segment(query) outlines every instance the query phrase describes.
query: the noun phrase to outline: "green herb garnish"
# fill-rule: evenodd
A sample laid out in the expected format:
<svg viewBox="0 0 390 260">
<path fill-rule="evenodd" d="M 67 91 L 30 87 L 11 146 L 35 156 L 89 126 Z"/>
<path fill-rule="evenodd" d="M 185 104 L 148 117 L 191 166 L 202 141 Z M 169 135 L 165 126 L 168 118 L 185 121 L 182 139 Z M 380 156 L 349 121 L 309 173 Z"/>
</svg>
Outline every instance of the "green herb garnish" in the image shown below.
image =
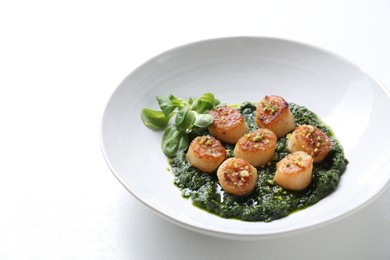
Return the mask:
<svg viewBox="0 0 390 260">
<path fill-rule="evenodd" d="M 186 150 L 189 145 L 189 141 L 188 132 L 195 129 L 199 131 L 202 131 L 213 123 L 213 117 L 206 113 L 210 110 L 214 109 L 220 102 L 216 99 L 212 93 L 206 93 L 195 99 L 191 98 L 187 101 L 183 99 L 175 97 L 174 95 L 164 96 L 158 96 L 156 99 L 161 111 L 144 108 L 141 113 L 141 118 L 145 126 L 153 130 L 159 131 L 164 130 L 162 138 L 161 146 L 165 155 L 170 157 L 175 156 L 179 153 Z M 168 125 L 171 117 L 175 117 L 173 124 Z"/>
</svg>

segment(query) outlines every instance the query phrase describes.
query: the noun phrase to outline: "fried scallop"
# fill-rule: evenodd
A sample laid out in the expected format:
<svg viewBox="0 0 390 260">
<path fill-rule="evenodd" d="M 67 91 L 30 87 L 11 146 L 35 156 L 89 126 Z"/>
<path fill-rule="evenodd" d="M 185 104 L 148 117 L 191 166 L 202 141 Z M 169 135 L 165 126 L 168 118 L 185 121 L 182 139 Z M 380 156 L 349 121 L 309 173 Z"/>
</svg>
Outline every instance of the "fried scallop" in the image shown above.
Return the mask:
<svg viewBox="0 0 390 260">
<path fill-rule="evenodd" d="M 214 110 L 209 111 L 209 114 L 214 118 L 212 125 L 208 128 L 211 134 L 223 142 L 231 144 L 235 144 L 241 136 L 248 132 L 243 115 L 236 109 L 228 106 L 223 106 L 225 107 L 218 108 Z"/>
<path fill-rule="evenodd" d="M 215 138 L 211 136 L 199 136 L 192 140 L 187 153 L 187 158 L 190 163 L 195 167 L 206 173 L 210 173 L 215 171 L 221 163 L 225 160 L 227 155 L 226 150 L 219 141 Z"/>
<path fill-rule="evenodd" d="M 241 158 L 236 158 L 232 157 L 224 161 L 219 167 L 217 171 L 217 176 L 222 189 L 231 194 L 239 196 L 247 195 L 253 191 L 257 183 L 258 176 L 256 168 L 249 163 L 245 160 Z"/>
<path fill-rule="evenodd" d="M 256 121 L 257 125 L 261 128 L 266 128 L 271 130 L 275 133 L 278 138 L 283 136 L 295 129 L 295 121 L 293 116 L 289 108 L 288 104 L 282 97 L 278 96 L 271 95 L 266 97 L 260 101 L 257 107 L 256 114 Z"/>
<path fill-rule="evenodd" d="M 332 143 L 328 136 L 316 127 L 311 125 L 302 125 L 297 127 L 287 139 L 287 148 L 289 152 L 303 151 L 312 156 L 315 162 L 319 162 L 325 159 L 332 147 Z"/>
<path fill-rule="evenodd" d="M 310 184 L 312 180 L 313 158 L 305 152 L 302 151 L 298 151 L 291 154 L 289 154 L 276 164 L 276 172 L 274 176 L 274 180 L 277 184 L 286 189 L 291 190 L 302 190 L 306 188 Z"/>
<path fill-rule="evenodd" d="M 256 167 L 264 165 L 270 161 L 273 157 L 277 142 L 277 138 L 275 134 L 271 130 L 264 128 L 260 128 L 250 133 L 246 134 L 237 141 L 234 151 L 234 157 L 242 158 L 249 162 L 252 165 Z"/>
</svg>

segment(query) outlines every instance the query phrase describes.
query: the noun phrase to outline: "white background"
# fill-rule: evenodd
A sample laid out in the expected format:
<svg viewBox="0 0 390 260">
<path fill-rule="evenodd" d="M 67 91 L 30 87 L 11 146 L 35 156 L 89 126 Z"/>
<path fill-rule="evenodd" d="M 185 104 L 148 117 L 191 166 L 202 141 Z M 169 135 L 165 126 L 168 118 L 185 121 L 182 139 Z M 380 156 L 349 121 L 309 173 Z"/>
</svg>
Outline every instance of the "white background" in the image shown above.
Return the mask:
<svg viewBox="0 0 390 260">
<path fill-rule="evenodd" d="M 251 241 L 236 241 L 210 237 L 189 231 L 167 222 L 154 214 L 125 190 L 110 172 L 101 153 L 99 136 L 102 113 L 111 94 L 126 75 L 147 60 L 164 51 L 186 43 L 211 38 L 231 36 L 271 36 L 309 43 L 336 53 L 364 67 L 390 89 L 390 1 L 279 1 L 202 1 L 16 1 L 0 1 L 0 259 L 287 259 L 390 259 L 390 191 L 389 187 L 372 203 L 363 209 L 334 223 L 301 233 L 269 240 Z"/>
</svg>

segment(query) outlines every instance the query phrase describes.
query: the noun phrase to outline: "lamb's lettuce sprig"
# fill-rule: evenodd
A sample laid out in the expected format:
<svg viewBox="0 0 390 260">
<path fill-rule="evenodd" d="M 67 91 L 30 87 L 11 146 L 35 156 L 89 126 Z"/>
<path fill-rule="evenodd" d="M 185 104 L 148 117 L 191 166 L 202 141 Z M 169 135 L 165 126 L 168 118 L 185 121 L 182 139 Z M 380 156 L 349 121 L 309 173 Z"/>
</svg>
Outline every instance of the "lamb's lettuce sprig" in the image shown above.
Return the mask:
<svg viewBox="0 0 390 260">
<path fill-rule="evenodd" d="M 213 117 L 206 113 L 210 110 L 214 109 L 220 102 L 216 99 L 212 93 L 206 93 L 195 99 L 191 98 L 187 101 L 183 99 L 175 97 L 174 95 L 156 97 L 159 106 L 161 110 L 153 110 L 148 108 L 144 108 L 141 113 L 141 118 L 145 126 L 153 130 L 160 131 L 164 130 L 161 143 L 162 149 L 165 155 L 171 157 L 176 155 L 180 152 L 185 151 L 189 145 L 189 141 L 188 132 L 193 129 L 201 131 L 213 123 Z M 174 117 L 174 121 L 170 124 L 170 119 Z"/>
</svg>

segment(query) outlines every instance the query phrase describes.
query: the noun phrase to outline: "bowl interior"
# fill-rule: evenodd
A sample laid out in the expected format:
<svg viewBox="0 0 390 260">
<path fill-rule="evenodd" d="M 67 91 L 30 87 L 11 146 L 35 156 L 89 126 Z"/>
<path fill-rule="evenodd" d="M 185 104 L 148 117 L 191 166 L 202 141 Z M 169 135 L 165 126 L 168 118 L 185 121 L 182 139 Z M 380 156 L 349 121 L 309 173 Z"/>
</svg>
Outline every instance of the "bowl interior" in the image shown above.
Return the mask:
<svg viewBox="0 0 390 260">
<path fill-rule="evenodd" d="M 357 209 L 373 199 L 389 181 L 389 152 L 390 138 L 385 138 L 390 129 L 390 124 L 386 118 L 390 107 L 389 96 L 382 86 L 362 69 L 335 55 L 314 47 L 280 39 L 250 37 L 239 37 L 204 41 L 182 46 L 166 52 L 148 61 L 126 77 L 110 98 L 103 117 L 101 133 L 102 149 L 108 164 L 117 178 L 134 196 L 159 213 L 178 224 L 194 230 L 226 237 L 265 237 L 303 229 L 331 221 Z M 145 107 L 158 109 L 155 96 L 173 94 L 182 98 L 196 97 L 206 92 L 212 92 L 219 100 L 229 103 L 236 103 L 244 101 L 259 101 L 266 95 L 273 94 L 283 96 L 287 101 L 303 105 L 315 112 L 331 127 L 344 148 L 347 157 L 350 162 L 336 191 L 315 205 L 284 218 L 269 223 L 257 222 L 248 222 L 221 218 L 193 206 L 190 201 L 182 198 L 179 190 L 173 183 L 173 178 L 167 170 L 168 163 L 160 148 L 161 132 L 154 132 L 144 126 L 140 118 L 140 111 Z"/>
</svg>

